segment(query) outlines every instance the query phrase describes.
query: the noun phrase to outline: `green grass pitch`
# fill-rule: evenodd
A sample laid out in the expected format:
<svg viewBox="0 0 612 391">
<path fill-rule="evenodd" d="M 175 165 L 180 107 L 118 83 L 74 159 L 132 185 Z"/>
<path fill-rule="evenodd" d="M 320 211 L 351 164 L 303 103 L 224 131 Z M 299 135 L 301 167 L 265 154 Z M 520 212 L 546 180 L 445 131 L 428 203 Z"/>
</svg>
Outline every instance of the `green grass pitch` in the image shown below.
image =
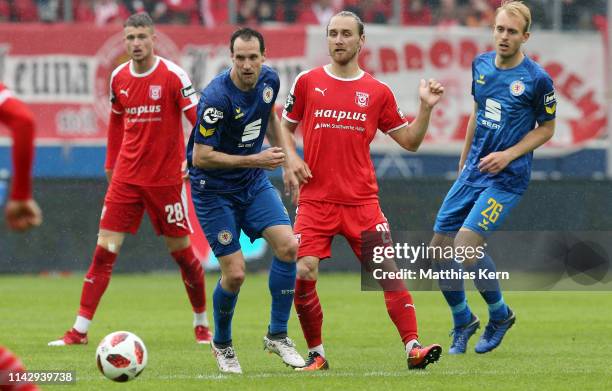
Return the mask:
<svg viewBox="0 0 612 391">
<path fill-rule="evenodd" d="M 517 322 L 498 349 L 486 355 L 475 355 L 473 347 L 482 329 L 470 341 L 468 353 L 460 357 L 445 355 L 449 345 L 450 314 L 441 294 L 437 292 L 413 292 L 422 343 L 441 343 L 445 350 L 440 361 L 423 371 L 407 371 L 403 347 L 385 309 L 381 292 L 360 292 L 359 276 L 354 274 L 325 274 L 320 277 L 318 288 L 324 312 L 324 342 L 331 368 L 328 372 L 296 373 L 284 366 L 278 357 L 262 352 L 262 342 L 269 316 L 269 297 L 266 274 L 249 274 L 240 295 L 233 323 L 234 345 L 244 371 L 242 376 L 220 375 L 208 346 L 195 344 L 191 324 L 193 316 L 178 274 L 114 275 L 89 332 L 90 343 L 86 346 L 48 347 L 47 342 L 58 337 L 72 325 L 80 296 L 82 277 L 52 278 L 24 276 L 0 276 L 0 342 L 19 354 L 28 368 L 40 370 L 76 370 L 76 386 L 44 386 L 50 390 L 197 390 L 224 389 L 298 390 L 357 389 L 386 390 L 414 389 L 487 390 L 491 389 L 588 390 L 612 389 L 612 314 L 610 292 L 506 292 L 505 297 L 517 314 Z M 105 379 L 96 369 L 94 357 L 97 342 L 106 334 L 118 330 L 133 331 L 145 341 L 149 355 L 148 366 L 140 377 L 133 382 L 118 384 Z M 307 351 L 297 320 L 293 311 L 289 331 L 301 352 Z M 476 292 L 468 292 L 471 307 L 486 323 L 486 307 Z M 207 291 L 210 298 L 217 275 L 207 275 Z"/>
</svg>

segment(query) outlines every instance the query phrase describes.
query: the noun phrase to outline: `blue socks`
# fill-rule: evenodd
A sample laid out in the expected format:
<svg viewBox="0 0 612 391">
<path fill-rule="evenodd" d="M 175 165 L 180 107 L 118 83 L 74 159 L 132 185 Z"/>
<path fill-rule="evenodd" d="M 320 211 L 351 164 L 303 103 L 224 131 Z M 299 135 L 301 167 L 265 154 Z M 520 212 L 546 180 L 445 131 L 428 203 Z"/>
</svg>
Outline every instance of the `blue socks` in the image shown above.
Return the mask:
<svg viewBox="0 0 612 391">
<path fill-rule="evenodd" d="M 272 300 L 271 309 L 271 318 L 268 331 L 270 335 L 275 335 L 286 336 L 287 330 L 287 323 L 289 319 L 295 290 L 296 268 L 295 262 L 283 262 L 274 256 L 269 273 L 269 288 Z"/>
<path fill-rule="evenodd" d="M 479 270 L 486 270 L 485 273 L 496 272 L 496 266 L 492 259 L 489 255 L 485 255 L 485 257 L 477 261 L 477 262 L 469 271 L 474 272 L 476 276 L 474 283 L 481 295 L 488 305 L 490 319 L 496 321 L 505 320 L 508 316 L 508 308 L 503 299 L 498 279 L 479 279 Z"/>
<path fill-rule="evenodd" d="M 213 313 L 215 328 L 213 342 L 217 345 L 228 345 L 232 343 L 231 325 L 235 307 L 239 293 L 235 293 L 227 291 L 222 288 L 219 280 L 213 292 Z"/>
<path fill-rule="evenodd" d="M 440 288 L 451 310 L 455 327 L 459 327 L 467 325 L 471 320 L 472 314 L 467 302 L 464 289 L 464 284 L 462 278 L 457 279 L 455 274 L 455 278 L 447 279 L 440 278 L 438 281 Z M 462 266 L 460 263 L 453 261 L 439 261 L 434 263 L 436 270 L 442 272 L 449 273 L 453 271 L 457 273 L 462 273 Z"/>
</svg>

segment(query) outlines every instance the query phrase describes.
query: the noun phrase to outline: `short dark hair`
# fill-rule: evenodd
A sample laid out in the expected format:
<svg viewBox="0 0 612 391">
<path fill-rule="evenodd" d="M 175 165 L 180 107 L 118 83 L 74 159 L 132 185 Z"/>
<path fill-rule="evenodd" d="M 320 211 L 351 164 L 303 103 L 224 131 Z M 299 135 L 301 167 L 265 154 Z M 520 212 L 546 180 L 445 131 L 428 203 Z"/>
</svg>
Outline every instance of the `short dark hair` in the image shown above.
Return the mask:
<svg viewBox="0 0 612 391">
<path fill-rule="evenodd" d="M 133 14 L 124 22 L 124 27 L 148 27 L 152 29 L 154 28 L 154 23 L 149 14 L 145 12 Z"/>
<path fill-rule="evenodd" d="M 247 41 L 254 37 L 259 41 L 260 51 L 262 55 L 265 51 L 265 46 L 264 39 L 261 33 L 249 27 L 245 27 L 235 31 L 232 35 L 230 41 L 230 50 L 233 55 L 234 51 L 234 42 L 239 36 L 242 40 Z"/>
<path fill-rule="evenodd" d="M 334 15 L 332 17 L 328 23 L 326 29 L 326 35 L 328 34 L 329 30 L 329 25 L 331 21 L 332 18 L 337 17 L 352 17 L 356 21 L 358 28 L 358 32 L 360 37 L 365 34 L 364 33 L 364 24 L 360 17 L 355 13 L 351 11 L 343 10 L 345 11 L 341 11 Z"/>
</svg>

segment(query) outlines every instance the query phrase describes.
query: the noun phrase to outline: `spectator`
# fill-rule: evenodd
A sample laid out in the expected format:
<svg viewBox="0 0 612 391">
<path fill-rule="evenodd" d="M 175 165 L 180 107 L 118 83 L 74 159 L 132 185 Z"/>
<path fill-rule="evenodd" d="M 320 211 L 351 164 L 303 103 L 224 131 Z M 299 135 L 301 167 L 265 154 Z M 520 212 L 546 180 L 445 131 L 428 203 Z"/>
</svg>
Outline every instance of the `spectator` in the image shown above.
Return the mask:
<svg viewBox="0 0 612 391">
<path fill-rule="evenodd" d="M 276 3 L 272 1 L 268 0 L 260 0 L 257 9 L 257 20 L 260 24 L 264 23 L 277 22 L 277 16 Z"/>
<path fill-rule="evenodd" d="M 40 21 L 52 23 L 58 21 L 59 0 L 37 0 L 38 17 Z M 15 2 L 20 3 L 21 1 Z"/>
<path fill-rule="evenodd" d="M 424 0 L 407 0 L 408 4 L 404 3 L 402 18 L 402 24 L 406 25 L 417 26 L 427 26 L 432 24 L 432 17 L 430 5 L 426 4 Z"/>
<path fill-rule="evenodd" d="M 257 0 L 242 0 L 239 5 L 237 19 L 236 19 L 238 24 L 257 24 Z"/>
<path fill-rule="evenodd" d="M 460 10 L 457 5 L 456 0 L 441 0 L 439 8 L 435 12 L 434 20 L 434 24 L 440 26 L 452 26 L 458 24 L 458 20 L 457 15 L 459 14 Z"/>
<path fill-rule="evenodd" d="M 228 9 L 227 5 L 225 0 L 200 0 L 199 6 L 200 8 L 201 19 L 206 27 L 210 27 L 211 28 L 220 25 L 227 24 L 229 20 Z"/>
<path fill-rule="evenodd" d="M 332 5 L 332 0 L 314 0 L 310 6 L 305 6 L 301 11 L 298 17 L 298 23 L 305 24 L 313 24 L 326 25 L 334 14 L 337 12 Z"/>
<path fill-rule="evenodd" d="M 362 9 L 363 21 L 367 23 L 384 24 L 388 23 L 389 19 L 391 18 L 392 12 L 392 4 L 387 0 L 362 0 L 360 5 Z"/>
<path fill-rule="evenodd" d="M 94 14 L 95 24 L 98 26 L 121 23 L 130 15 L 124 5 L 119 3 L 118 0 L 94 0 Z"/>
<path fill-rule="evenodd" d="M 18 1 L 12 1 L 12 20 L 22 22 L 35 22 L 39 20 L 38 13 L 37 4 L 32 0 L 22 0 Z"/>
<path fill-rule="evenodd" d="M 199 24 L 198 7 L 197 0 L 165 0 L 164 2 L 166 6 L 166 22 L 174 24 Z"/>
<path fill-rule="evenodd" d="M 461 24 L 470 27 L 488 27 L 493 25 L 494 13 L 495 12 L 491 5 L 490 1 L 486 0 L 471 0 L 463 6 L 463 12 L 464 18 Z"/>
</svg>

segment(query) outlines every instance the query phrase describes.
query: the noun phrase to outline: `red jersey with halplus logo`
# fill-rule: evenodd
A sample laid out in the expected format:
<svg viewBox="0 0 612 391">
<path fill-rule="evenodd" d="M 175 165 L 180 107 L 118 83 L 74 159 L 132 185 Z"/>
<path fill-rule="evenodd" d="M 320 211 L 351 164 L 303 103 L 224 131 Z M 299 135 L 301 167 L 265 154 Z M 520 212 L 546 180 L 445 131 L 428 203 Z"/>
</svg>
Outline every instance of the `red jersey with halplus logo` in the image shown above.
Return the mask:
<svg viewBox="0 0 612 391">
<path fill-rule="evenodd" d="M 313 200 L 352 205 L 367 204 L 378 201 L 378 187 L 374 168 L 370 155 L 370 145 L 378 129 L 387 134 L 404 126 L 407 122 L 399 108 L 392 92 L 388 86 L 363 71 L 355 78 L 345 80 L 334 75 L 324 66 L 307 71 L 298 75 L 287 99 L 283 116 L 288 121 L 302 124 L 305 163 L 310 167 L 313 177 L 300 188 L 300 201 Z"/>
<path fill-rule="evenodd" d="M 149 71 L 140 74 L 135 72 L 131 61 L 122 64 L 113 71 L 110 82 L 110 95 L 113 113 L 123 115 L 124 125 L 123 141 L 114 168 L 111 162 L 107 162 L 107 168 L 113 168 L 113 179 L 132 184 L 147 186 L 167 186 L 181 183 L 181 165 L 185 157 L 185 148 L 181 113 L 197 104 L 195 91 L 189 78 L 184 70 L 172 62 L 160 57 L 156 57 L 155 65 Z"/>
</svg>

